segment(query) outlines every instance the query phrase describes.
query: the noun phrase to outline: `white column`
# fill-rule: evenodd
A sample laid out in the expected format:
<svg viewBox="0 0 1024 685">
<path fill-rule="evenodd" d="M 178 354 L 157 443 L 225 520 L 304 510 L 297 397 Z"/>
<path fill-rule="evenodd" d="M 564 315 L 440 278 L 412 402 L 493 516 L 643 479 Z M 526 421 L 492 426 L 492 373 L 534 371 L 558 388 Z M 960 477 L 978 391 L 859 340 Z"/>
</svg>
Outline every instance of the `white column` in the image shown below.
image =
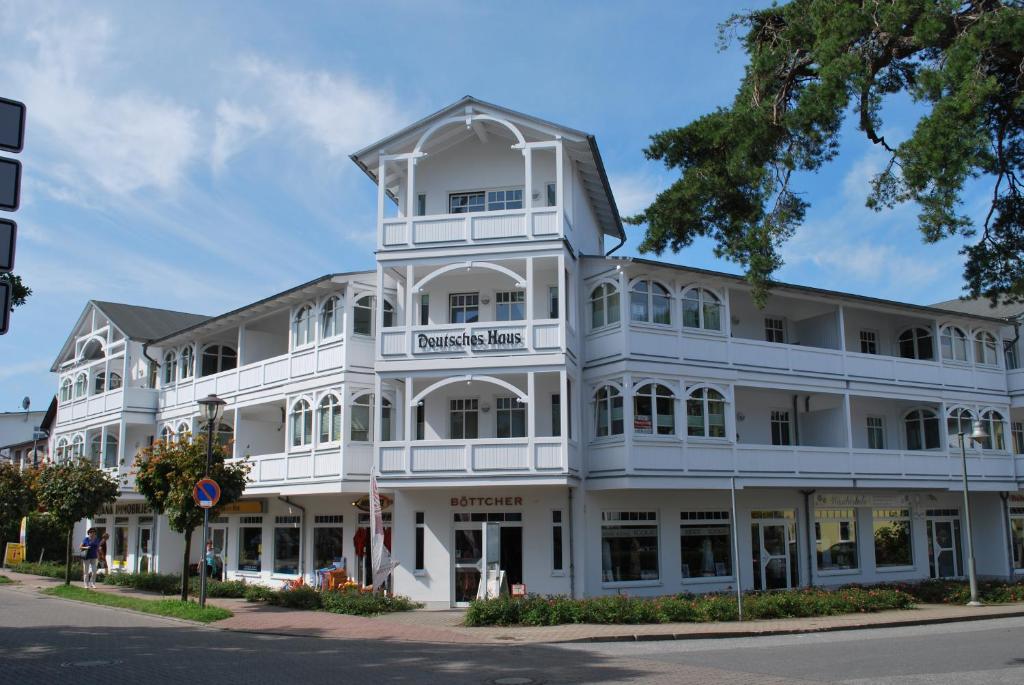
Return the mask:
<svg viewBox="0 0 1024 685">
<path fill-rule="evenodd" d="M 417 407 L 412 405 L 411 402 L 415 394 L 413 383 L 413 378 L 410 376 L 405 376 L 405 391 L 404 404 L 406 405 L 405 422 L 405 441 L 410 442 L 416 440 L 415 423 L 415 419 L 417 411 Z"/>
<path fill-rule="evenodd" d="M 847 449 L 852 450 L 853 448 L 853 439 L 852 416 L 851 401 L 849 393 L 844 393 L 843 398 L 846 426 L 846 443 Z"/>
<path fill-rule="evenodd" d="M 106 436 L 107 429 L 105 425 L 101 427 L 100 436 L 98 460 L 99 464 L 97 465 L 101 468 L 105 468 L 104 457 L 105 459 Z"/>
<path fill-rule="evenodd" d="M 627 473 L 633 473 L 635 469 L 632 446 L 633 440 L 634 412 L 632 384 L 633 386 L 633 379 L 631 373 L 625 373 L 622 380 L 623 416 L 623 433 L 624 441 L 623 445 L 625 465 Z"/>
<path fill-rule="evenodd" d="M 383 227 L 385 196 L 385 187 L 386 163 L 384 160 L 385 151 L 381 151 L 379 158 L 378 166 L 377 211 L 377 241 L 378 249 L 383 248 Z"/>
<path fill-rule="evenodd" d="M 525 316 L 527 325 L 526 330 L 527 339 L 526 344 L 527 348 L 532 352 L 534 348 L 534 292 L 534 257 L 526 257 L 525 279 L 526 283 L 525 294 Z"/>
<path fill-rule="evenodd" d="M 838 313 L 837 317 L 838 321 L 838 330 L 840 347 L 838 348 L 842 351 L 846 352 L 846 339 L 844 306 L 840 305 L 838 309 Z"/>
<path fill-rule="evenodd" d="M 528 146 L 522 150 L 524 158 L 525 175 L 524 178 L 524 206 L 528 213 L 533 208 L 532 195 L 532 189 L 533 185 L 532 176 L 532 148 Z M 532 226 L 530 232 L 532 235 Z"/>
<path fill-rule="evenodd" d="M 406 298 L 406 349 L 408 354 L 412 356 L 414 350 L 415 340 L 411 330 L 412 326 L 420 324 L 418 308 L 415 307 L 414 280 L 414 268 L 412 264 L 406 264 L 406 287 L 405 292 Z"/>
<path fill-rule="evenodd" d="M 556 202 L 558 214 L 557 220 L 558 224 L 561 228 L 561 233 L 564 237 L 565 233 L 564 217 L 565 215 L 564 196 L 563 167 L 564 167 L 563 152 L 563 148 L 560 136 L 556 142 L 555 154 L 556 170 Z"/>
<path fill-rule="evenodd" d="M 411 155 L 407 160 L 406 207 L 406 217 L 413 217 L 416 215 L 415 174 L 416 158 Z"/>
<path fill-rule="evenodd" d="M 536 469 L 536 450 L 535 446 L 536 428 L 536 413 L 537 397 L 535 389 L 535 372 L 531 371 L 527 373 L 527 392 L 526 415 L 528 446 L 529 469 L 532 471 Z"/>
</svg>

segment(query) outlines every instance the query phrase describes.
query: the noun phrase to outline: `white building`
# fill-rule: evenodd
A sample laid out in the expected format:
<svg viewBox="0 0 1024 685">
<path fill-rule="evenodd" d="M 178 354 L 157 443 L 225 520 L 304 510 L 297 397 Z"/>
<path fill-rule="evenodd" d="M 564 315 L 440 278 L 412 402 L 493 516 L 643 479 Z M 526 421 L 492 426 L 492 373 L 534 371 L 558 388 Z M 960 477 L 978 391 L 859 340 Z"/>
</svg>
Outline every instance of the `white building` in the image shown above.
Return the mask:
<svg viewBox="0 0 1024 685">
<path fill-rule="evenodd" d="M 1024 572 L 1024 378 L 1015 326 L 1001 315 L 898 303 L 793 285 L 776 286 L 764 310 L 756 308 L 743 278 L 653 261 L 609 256 L 623 242 L 623 229 L 593 136 L 468 97 L 351 156 L 378 187 L 377 260 L 366 272 L 329 275 L 215 318 L 91 301 L 54 365 L 60 390 L 54 456 L 85 454 L 124 476 L 137 450 L 155 439 L 179 439 L 200 429 L 196 400 L 214 392 L 228 402 L 218 433 L 254 466 L 245 499 L 215 520 L 213 538 L 226 557 L 228 574 L 269 583 L 290 580 L 344 556 L 351 575 L 365 579 L 368 473 L 375 467 L 387 498 L 396 591 L 435 606 L 459 605 L 474 596 L 487 558 L 532 592 L 592 595 L 622 591 L 639 594 L 755 588 L 878 582 L 964 575 L 965 551 L 958 431 L 982 419 L 992 438 L 967 450 L 978 573 L 1003 577 Z M 181 538 L 150 512 L 128 483 L 120 501 L 94 523 L 111 531 L 111 563 L 127 569 L 180 570 Z"/>
</svg>

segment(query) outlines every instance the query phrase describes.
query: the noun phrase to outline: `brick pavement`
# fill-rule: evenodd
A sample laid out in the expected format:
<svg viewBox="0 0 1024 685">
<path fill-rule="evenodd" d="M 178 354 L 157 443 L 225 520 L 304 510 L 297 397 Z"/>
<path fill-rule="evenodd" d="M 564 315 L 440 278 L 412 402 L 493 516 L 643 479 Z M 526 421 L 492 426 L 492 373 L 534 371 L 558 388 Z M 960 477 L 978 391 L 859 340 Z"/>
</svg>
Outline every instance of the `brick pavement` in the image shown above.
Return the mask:
<svg viewBox="0 0 1024 685">
<path fill-rule="evenodd" d="M 288 610 L 241 599 L 209 599 L 211 604 L 228 608 L 235 615 L 214 625 L 219 629 L 269 634 L 363 640 L 381 640 L 462 644 L 519 644 L 715 638 L 808 633 L 864 628 L 921 625 L 1024 615 L 1024 604 L 993 605 L 981 607 L 938 605 L 921 605 L 912 610 L 798 619 L 757 620 L 740 623 L 686 623 L 639 625 L 567 625 L 544 627 L 502 627 L 468 628 L 461 625 L 463 612 L 455 610 L 426 610 L 385 615 L 372 618 L 342 615 L 319 611 Z M 59 584 L 57 580 L 6 572 L 26 589 L 49 587 Z M 151 599 L 154 594 L 101 585 L 97 592 L 110 592 Z"/>
</svg>

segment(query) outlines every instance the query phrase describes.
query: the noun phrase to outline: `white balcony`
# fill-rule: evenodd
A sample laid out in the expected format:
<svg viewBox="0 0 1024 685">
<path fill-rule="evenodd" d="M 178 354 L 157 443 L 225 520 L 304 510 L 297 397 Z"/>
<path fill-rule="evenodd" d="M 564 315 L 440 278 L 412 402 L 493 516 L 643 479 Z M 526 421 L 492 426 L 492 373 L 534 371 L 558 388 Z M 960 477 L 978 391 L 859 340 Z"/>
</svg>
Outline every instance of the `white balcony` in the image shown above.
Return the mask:
<svg viewBox="0 0 1024 685">
<path fill-rule="evenodd" d="M 383 477 L 479 475 L 486 476 L 505 474 L 563 474 L 568 472 L 568 466 L 563 455 L 563 439 L 555 437 L 527 439 L 485 439 L 452 441 L 442 440 L 385 443 L 377 448 L 377 466 Z"/>
<path fill-rule="evenodd" d="M 527 209 L 448 214 L 412 217 L 386 218 L 381 220 L 380 248 L 386 250 L 404 249 L 435 246 L 470 245 L 498 240 L 546 240 L 562 237 L 568 224 L 558 207 L 539 207 Z"/>
<path fill-rule="evenodd" d="M 125 410 L 141 412 L 154 412 L 157 405 L 157 391 L 145 388 L 120 388 L 95 395 L 80 398 L 59 404 L 57 415 L 57 424 L 61 426 L 80 421 L 87 421 L 114 412 Z"/>
</svg>

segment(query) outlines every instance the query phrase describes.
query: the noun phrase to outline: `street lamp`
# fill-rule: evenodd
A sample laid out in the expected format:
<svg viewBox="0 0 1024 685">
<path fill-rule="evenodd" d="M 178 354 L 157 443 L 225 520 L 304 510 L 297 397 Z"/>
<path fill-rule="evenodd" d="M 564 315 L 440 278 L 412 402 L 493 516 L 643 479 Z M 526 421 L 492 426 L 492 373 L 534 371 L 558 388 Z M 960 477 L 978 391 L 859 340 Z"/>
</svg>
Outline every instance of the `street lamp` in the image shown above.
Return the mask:
<svg viewBox="0 0 1024 685">
<path fill-rule="evenodd" d="M 970 600 L 967 606 L 981 606 L 978 589 L 973 548 L 973 537 L 968 487 L 968 477 L 966 457 L 965 438 L 966 433 L 962 430 L 958 433 L 961 452 L 962 466 L 963 495 L 967 536 L 968 568 L 970 591 Z M 974 442 L 981 442 L 989 438 L 982 421 L 973 421 L 972 432 L 968 437 Z"/>
<path fill-rule="evenodd" d="M 202 417 L 207 423 L 206 462 L 204 472 L 204 477 L 209 477 L 212 458 L 214 431 L 215 426 L 219 423 L 226 402 L 212 393 L 206 397 L 197 401 L 200 407 Z M 200 590 L 199 605 L 205 608 L 206 600 L 206 579 L 207 575 L 206 548 L 209 537 L 209 509 L 204 507 L 204 515 L 200 570 Z"/>
</svg>

